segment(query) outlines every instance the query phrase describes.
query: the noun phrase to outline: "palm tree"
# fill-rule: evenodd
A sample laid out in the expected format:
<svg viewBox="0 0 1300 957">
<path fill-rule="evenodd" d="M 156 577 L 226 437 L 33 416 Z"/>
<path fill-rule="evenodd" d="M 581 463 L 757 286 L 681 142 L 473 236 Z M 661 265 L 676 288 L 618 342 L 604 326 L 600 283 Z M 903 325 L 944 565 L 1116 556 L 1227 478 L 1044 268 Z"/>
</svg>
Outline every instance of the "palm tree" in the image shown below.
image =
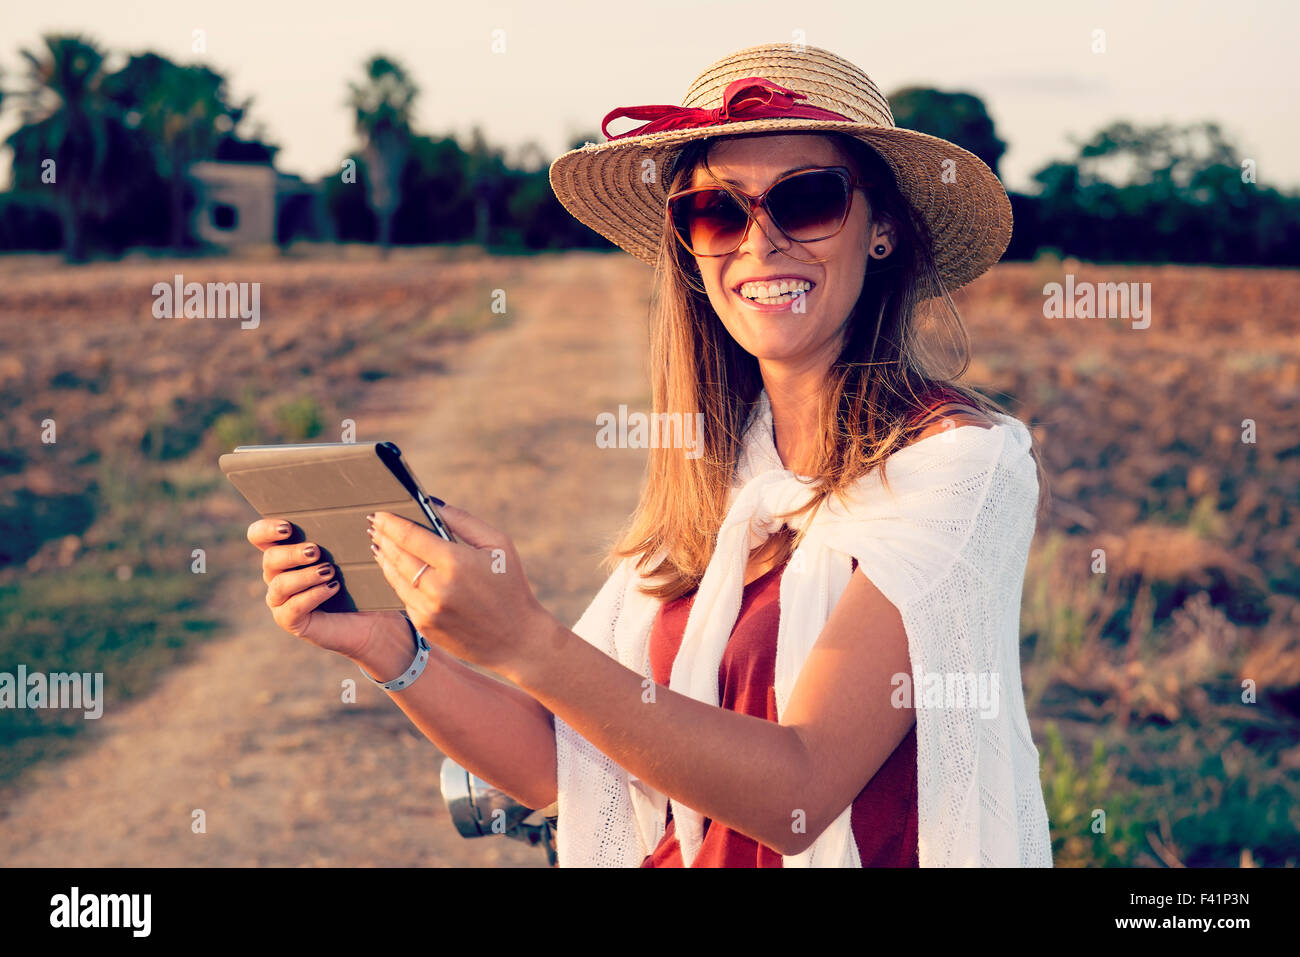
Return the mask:
<svg viewBox="0 0 1300 957">
<path fill-rule="evenodd" d="M 401 176 L 411 151 L 411 111 L 418 89 L 402 67 L 394 61 L 381 55 L 374 55 L 365 66 L 366 79 L 362 84 L 350 83 L 348 103 L 354 110 L 356 130 L 363 140 L 362 156 L 365 164 L 368 191 L 367 200 L 378 221 L 381 248 L 386 256 L 392 240 L 392 219 L 400 198 Z"/>
<path fill-rule="evenodd" d="M 124 111 L 129 123 L 144 132 L 155 145 L 158 173 L 170 184 L 170 241 L 173 248 L 181 248 L 186 241 L 185 198 L 188 170 L 192 163 L 212 157 L 222 136 L 233 130 L 243 116 L 249 103 L 237 107 L 227 102 L 224 77 L 204 66 L 181 66 L 152 52 L 131 57 L 125 67 L 112 76 L 110 93 Z"/>
<path fill-rule="evenodd" d="M 103 91 L 105 53 L 94 41 L 77 34 L 47 34 L 42 39 L 45 48 L 36 51 L 20 50 L 26 66 L 26 88 L 11 94 L 20 106 L 23 127 L 10 137 L 10 145 L 19 134 L 29 135 L 38 147 L 42 162 L 53 159 L 52 180 L 40 180 L 54 190 L 63 228 L 64 253 L 70 262 L 85 261 L 85 224 L 90 215 L 101 206 L 105 194 L 103 178 L 114 112 Z"/>
</svg>

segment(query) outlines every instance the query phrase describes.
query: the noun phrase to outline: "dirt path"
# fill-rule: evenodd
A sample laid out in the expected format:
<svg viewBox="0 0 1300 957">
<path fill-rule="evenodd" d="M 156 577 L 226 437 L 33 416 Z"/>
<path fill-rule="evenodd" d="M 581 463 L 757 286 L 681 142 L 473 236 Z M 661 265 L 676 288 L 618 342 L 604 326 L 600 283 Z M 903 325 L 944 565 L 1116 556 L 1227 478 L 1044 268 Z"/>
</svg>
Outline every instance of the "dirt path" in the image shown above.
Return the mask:
<svg viewBox="0 0 1300 957">
<path fill-rule="evenodd" d="M 437 786 L 441 755 L 351 663 L 285 635 L 269 618 L 255 553 L 244 543 L 248 587 L 216 603 L 232 620 L 232 638 L 207 644 L 146 698 L 107 712 L 91 732 L 92 743 L 74 758 L 33 768 L 15 790 L 0 795 L 0 863 L 10 866 L 546 866 L 543 851 L 501 838 L 461 839 L 450 823 Z M 648 409 L 643 345 L 649 273 L 626 256 L 574 255 L 497 261 L 485 273 L 505 291 L 510 325 L 477 338 L 449 357 L 446 375 L 375 385 L 356 417 L 363 437 L 396 440 L 429 491 L 511 533 L 543 602 L 566 624 L 575 621 L 601 582 L 596 557 L 634 503 L 645 459 L 642 451 L 597 449 L 594 416 L 622 404 Z M 357 704 L 340 702 L 341 681 L 357 678 Z M 194 808 L 206 812 L 206 834 L 190 831 Z"/>
</svg>

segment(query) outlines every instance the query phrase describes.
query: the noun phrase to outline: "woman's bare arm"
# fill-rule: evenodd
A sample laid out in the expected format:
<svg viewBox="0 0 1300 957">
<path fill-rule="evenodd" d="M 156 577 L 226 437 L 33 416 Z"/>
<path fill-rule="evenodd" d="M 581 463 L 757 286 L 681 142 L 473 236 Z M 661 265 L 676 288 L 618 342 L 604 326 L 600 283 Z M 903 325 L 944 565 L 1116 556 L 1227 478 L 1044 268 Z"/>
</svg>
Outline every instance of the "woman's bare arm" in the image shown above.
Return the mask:
<svg viewBox="0 0 1300 957">
<path fill-rule="evenodd" d="M 388 694 L 419 730 L 448 757 L 534 810 L 546 807 L 556 801 L 557 785 L 556 746 L 552 712 L 525 692 L 501 680 L 478 672 L 434 645 L 424 674 L 406 689 Z M 389 681 L 409 665 L 415 649 L 408 627 L 403 623 L 404 635 L 391 631 L 376 632 L 375 641 L 354 661 L 376 680 Z"/>
<path fill-rule="evenodd" d="M 600 750 L 651 787 L 782 854 L 800 854 L 846 808 L 903 739 L 915 718 L 911 708 L 892 703 L 893 676 L 911 673 L 905 630 L 898 612 L 862 572 L 853 575 L 802 669 L 780 723 L 707 704 L 652 683 L 553 620 L 535 653 L 510 672 L 510 678 Z"/>
</svg>

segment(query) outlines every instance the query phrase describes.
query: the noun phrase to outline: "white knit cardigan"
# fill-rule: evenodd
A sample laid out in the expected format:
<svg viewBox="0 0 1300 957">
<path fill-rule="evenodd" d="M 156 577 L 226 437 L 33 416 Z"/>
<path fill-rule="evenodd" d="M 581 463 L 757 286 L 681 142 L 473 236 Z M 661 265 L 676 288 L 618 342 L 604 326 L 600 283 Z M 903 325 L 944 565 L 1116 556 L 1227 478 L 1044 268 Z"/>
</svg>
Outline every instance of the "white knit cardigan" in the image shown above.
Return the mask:
<svg viewBox="0 0 1300 957">
<path fill-rule="evenodd" d="M 960 426 L 907 445 L 887 458 L 886 489 L 875 470 L 855 485 L 847 508 L 832 496 L 817 510 L 807 534 L 781 577 L 775 684 L 777 715 L 783 714 L 801 668 L 852 574 L 851 559 L 899 611 L 907 634 L 916 720 L 919 866 L 1052 866 L 1049 826 L 1023 697 L 1019 655 L 1019 610 L 1028 550 L 1035 528 L 1038 485 L 1028 430 L 1018 419 L 998 414 L 994 427 Z M 783 466 L 775 449 L 770 403 L 764 390 L 749 418 L 726 518 L 692 606 L 669 684 L 670 689 L 718 707 L 718 669 L 739 612 L 749 549 L 780 527 L 771 516 L 807 502 L 808 485 Z M 629 773 L 556 716 L 558 810 L 557 845 L 559 866 L 639 866 L 665 834 L 668 798 Z M 622 560 L 572 630 L 643 677 L 651 677 L 648 637 L 661 602 L 640 592 L 633 557 Z M 783 866 L 861 866 L 850 824 L 850 804 L 803 853 L 783 856 Z M 671 802 L 683 861 L 690 867 L 702 842 L 702 815 L 675 801 Z M 973 680 L 996 681 L 996 709 L 942 691 Z"/>
</svg>

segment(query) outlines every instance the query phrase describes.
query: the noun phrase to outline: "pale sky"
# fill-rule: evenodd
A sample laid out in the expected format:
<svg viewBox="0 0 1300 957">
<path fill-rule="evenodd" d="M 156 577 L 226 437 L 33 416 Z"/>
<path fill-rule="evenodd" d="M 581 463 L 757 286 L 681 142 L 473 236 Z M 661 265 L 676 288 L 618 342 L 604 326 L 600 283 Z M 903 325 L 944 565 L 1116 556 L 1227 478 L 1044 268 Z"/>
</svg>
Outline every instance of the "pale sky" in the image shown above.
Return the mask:
<svg viewBox="0 0 1300 957">
<path fill-rule="evenodd" d="M 183 63 L 202 61 L 227 76 L 233 99 L 255 98 L 249 117 L 280 150 L 278 168 L 310 178 L 333 174 L 355 139 L 345 101 L 348 80 L 358 79 L 367 56 L 380 51 L 406 64 L 421 89 L 415 124 L 425 134 L 467 136 L 475 124 L 514 161 L 529 140 L 540 146 L 548 163 L 580 135 L 598 134 L 602 117 L 616 106 L 680 102 L 693 79 L 715 59 L 750 45 L 796 40 L 827 49 L 862 67 L 885 93 L 917 84 L 980 95 L 1009 147 L 1000 168 L 1009 189 L 1028 190 L 1031 173 L 1048 161 L 1074 155 L 1071 138 L 1087 138 L 1109 121 L 1164 122 L 1218 121 L 1244 157 L 1256 160 L 1259 184 L 1300 189 L 1300 133 L 1286 113 L 1300 101 L 1295 38 L 1300 35 L 1300 4 L 1279 0 L 1252 2 L 972 2 L 947 0 L 918 5 L 842 0 L 788 2 L 561 0 L 514 4 L 404 0 L 198 0 L 58 0 L 22 3 L 6 2 L 0 59 L 6 89 L 18 82 L 21 47 L 35 49 L 42 33 L 73 30 L 86 33 L 116 54 L 152 50 Z M 0 140 L 16 126 L 15 113 L 0 115 Z M 192 53 L 193 31 L 205 31 L 206 54 Z M 505 30 L 505 53 L 492 53 L 493 30 Z M 1105 53 L 1092 53 L 1094 30 L 1105 30 Z M 8 153 L 0 158 L 0 186 L 7 185 Z"/>
</svg>

